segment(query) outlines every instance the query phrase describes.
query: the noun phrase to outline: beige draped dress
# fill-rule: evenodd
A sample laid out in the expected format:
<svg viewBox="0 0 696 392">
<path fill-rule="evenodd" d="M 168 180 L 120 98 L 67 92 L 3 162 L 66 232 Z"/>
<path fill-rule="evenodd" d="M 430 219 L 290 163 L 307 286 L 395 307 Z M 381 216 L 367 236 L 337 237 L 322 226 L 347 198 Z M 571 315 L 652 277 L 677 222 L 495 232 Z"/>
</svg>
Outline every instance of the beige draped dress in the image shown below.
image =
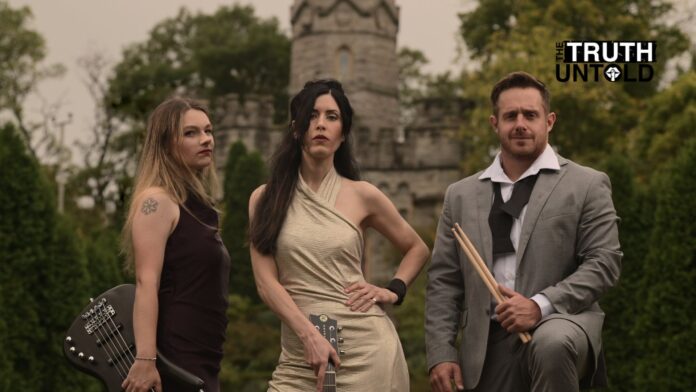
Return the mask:
<svg viewBox="0 0 696 392">
<path fill-rule="evenodd" d="M 349 284 L 364 280 L 361 265 L 364 243 L 361 230 L 335 209 L 335 201 L 343 180 L 333 168 L 325 177 L 316 193 L 309 188 L 301 176 L 283 227 L 278 237 L 276 258 L 279 280 L 304 314 L 326 314 L 337 321 L 342 330 L 339 336 L 344 340 L 339 349 L 345 352 L 340 356 L 341 366 L 336 373 L 336 387 L 338 392 L 393 391 L 409 391 L 408 371 L 401 345 L 392 322 L 379 305 L 372 306 L 366 313 L 352 311 L 345 304 L 348 298 L 344 290 Z M 316 378 L 311 367 L 305 362 L 302 343 L 296 335 L 287 325 L 283 324 L 281 340 L 282 351 L 276 368 L 269 383 L 269 391 L 292 392 L 299 391 L 303 392 L 316 390 Z"/>
</svg>

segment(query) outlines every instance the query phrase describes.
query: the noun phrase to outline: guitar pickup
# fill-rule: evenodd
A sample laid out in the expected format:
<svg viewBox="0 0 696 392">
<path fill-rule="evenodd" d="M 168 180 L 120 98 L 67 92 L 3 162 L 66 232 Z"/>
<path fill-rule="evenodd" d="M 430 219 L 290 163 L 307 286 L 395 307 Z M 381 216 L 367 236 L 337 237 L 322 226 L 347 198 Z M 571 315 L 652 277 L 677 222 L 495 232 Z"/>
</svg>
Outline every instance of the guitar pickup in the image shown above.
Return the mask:
<svg viewBox="0 0 696 392">
<path fill-rule="evenodd" d="M 135 348 L 135 346 L 131 344 L 125 351 L 120 352 L 119 351 L 115 357 L 110 357 L 107 359 L 107 363 L 111 366 L 115 366 L 119 361 L 120 363 L 122 359 L 127 356 L 133 356 L 133 352 Z"/>
<path fill-rule="evenodd" d="M 114 336 L 118 334 L 120 338 L 122 336 L 120 332 L 123 328 L 123 325 L 120 323 L 116 323 L 115 328 L 111 330 L 103 331 L 101 332 L 107 332 L 101 334 L 102 336 L 101 337 L 96 339 L 96 343 L 98 347 L 100 347 L 104 344 L 106 344 L 110 341 L 111 341 Z"/>
</svg>

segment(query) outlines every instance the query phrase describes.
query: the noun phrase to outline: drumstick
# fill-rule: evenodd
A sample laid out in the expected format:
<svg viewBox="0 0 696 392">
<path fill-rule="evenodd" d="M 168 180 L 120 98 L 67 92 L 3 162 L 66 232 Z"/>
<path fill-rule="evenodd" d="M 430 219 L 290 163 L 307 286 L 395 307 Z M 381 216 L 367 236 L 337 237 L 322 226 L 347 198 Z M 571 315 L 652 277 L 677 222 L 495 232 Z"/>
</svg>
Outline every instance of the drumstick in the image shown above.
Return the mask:
<svg viewBox="0 0 696 392">
<path fill-rule="evenodd" d="M 471 242 L 458 224 L 459 223 L 455 223 L 455 227 L 452 230 L 457 240 L 486 286 L 498 304 L 502 303 L 505 298 L 499 290 L 498 285 L 493 276 Z M 531 335 L 526 332 L 520 332 L 518 335 L 523 343 L 528 343 L 531 339 Z"/>
</svg>

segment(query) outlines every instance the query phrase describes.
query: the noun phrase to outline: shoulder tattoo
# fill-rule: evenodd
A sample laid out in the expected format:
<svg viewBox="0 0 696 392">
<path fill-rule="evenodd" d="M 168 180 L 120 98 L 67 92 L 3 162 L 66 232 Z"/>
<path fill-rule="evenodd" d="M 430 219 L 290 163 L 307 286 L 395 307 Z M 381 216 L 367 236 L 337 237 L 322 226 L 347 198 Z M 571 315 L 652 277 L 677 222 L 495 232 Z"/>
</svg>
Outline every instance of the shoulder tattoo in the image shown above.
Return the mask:
<svg viewBox="0 0 696 392">
<path fill-rule="evenodd" d="M 142 206 L 141 211 L 143 214 L 148 215 L 157 211 L 158 203 L 157 201 L 152 198 L 148 198 L 143 202 Z"/>
</svg>

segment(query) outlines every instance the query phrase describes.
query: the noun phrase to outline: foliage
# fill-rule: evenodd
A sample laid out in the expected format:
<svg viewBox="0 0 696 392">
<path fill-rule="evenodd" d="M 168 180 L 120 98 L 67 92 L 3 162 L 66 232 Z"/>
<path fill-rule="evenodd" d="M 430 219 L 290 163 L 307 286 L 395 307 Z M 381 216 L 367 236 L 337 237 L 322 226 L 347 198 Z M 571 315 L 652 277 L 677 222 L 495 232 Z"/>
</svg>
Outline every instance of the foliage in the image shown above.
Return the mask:
<svg viewBox="0 0 696 392">
<path fill-rule="evenodd" d="M 426 265 L 414 282 L 412 282 L 402 305 L 392 308 L 393 316 L 408 365 L 410 380 L 410 390 L 414 392 L 425 392 L 430 391 L 429 376 L 427 366 L 424 331 L 425 319 L 425 300 L 427 281 Z M 434 243 L 435 227 L 420 228 L 418 234 L 425 241 L 428 248 L 432 249 Z"/>
<path fill-rule="evenodd" d="M 552 110 L 558 114 L 558 120 L 551 136 L 551 143 L 565 156 L 581 162 L 596 164 L 617 145 L 623 144 L 626 131 L 635 127 L 640 116 L 641 100 L 654 93 L 667 61 L 687 48 L 687 39 L 675 28 L 669 27 L 658 17 L 671 9 L 667 2 L 643 2 L 623 1 L 608 3 L 597 0 L 572 1 L 566 0 L 529 0 L 517 2 L 502 2 L 485 0 L 473 11 L 461 15 L 461 35 L 480 64 L 480 70 L 463 73 L 461 79 L 464 95 L 473 99 L 477 106 L 462 132 L 466 153 L 463 167 L 466 173 L 472 173 L 486 166 L 498 143 L 487 121 L 491 111 L 489 100 L 490 89 L 502 76 L 512 71 L 524 70 L 540 78 L 550 88 L 552 99 Z M 554 57 L 555 43 L 570 39 L 615 40 L 658 40 L 659 46 L 654 81 L 650 83 L 569 82 L 563 83 L 556 81 Z"/>
<path fill-rule="evenodd" d="M 249 6 L 234 5 L 221 7 L 213 15 L 193 14 L 182 8 L 176 17 L 167 19 L 159 23 L 151 30 L 149 38 L 146 42 L 130 46 L 124 52 L 122 61 L 115 67 L 115 72 L 110 81 L 108 100 L 123 117 L 141 122 L 155 106 L 173 93 L 184 94 L 210 100 L 229 94 L 238 94 L 241 99 L 250 94 L 272 94 L 278 98 L 277 111 L 284 121 L 287 96 L 284 92 L 288 83 L 290 40 L 281 33 L 276 19 L 263 20 L 254 15 L 254 9 Z"/>
<path fill-rule="evenodd" d="M 632 133 L 629 148 L 630 155 L 634 157 L 640 176 L 644 180 L 669 160 L 669 158 L 674 157 L 687 139 L 694 137 L 694 124 L 696 124 L 696 71 L 692 70 L 679 78 L 668 88 L 656 95 L 647 102 L 643 117 L 638 128 Z"/>
<path fill-rule="evenodd" d="M 230 279 L 230 293 L 249 298 L 256 304 L 261 303 L 254 282 L 247 237 L 248 217 L 248 206 L 249 198 L 254 189 L 265 182 L 266 172 L 264 161 L 258 152 L 248 153 L 243 143 L 239 141 L 230 146 L 225 168 L 224 185 L 224 209 L 222 229 L 222 237 L 231 258 L 232 264 Z"/>
<path fill-rule="evenodd" d="M 512 1 L 481 0 L 475 10 L 460 15 L 461 23 L 460 32 L 474 58 L 483 61 L 484 65 L 497 61 L 497 55 L 504 53 L 515 40 L 528 48 L 536 46 L 535 42 L 523 43 L 540 31 L 551 32 L 550 40 L 543 41 L 541 49 L 547 59 L 552 61 L 553 45 L 564 40 L 607 40 L 622 41 L 650 40 L 657 41 L 659 46 L 655 74 L 661 75 L 668 60 L 687 49 L 688 42 L 685 36 L 677 27 L 668 25 L 664 18 L 673 7 L 669 1 L 637 1 L 625 0 L 609 2 L 598 0 L 534 0 Z M 633 96 L 649 96 L 656 91 L 659 81 L 657 77 L 650 85 L 625 83 L 621 86 Z M 527 53 L 511 51 L 514 55 Z"/>
<path fill-rule="evenodd" d="M 601 305 L 606 314 L 603 333 L 604 352 L 609 375 L 609 391 L 631 392 L 637 390 L 634 384 L 635 362 L 640 356 L 644 349 L 643 343 L 633 332 L 636 316 L 641 309 L 641 282 L 644 272 L 644 256 L 648 251 L 650 232 L 653 216 L 645 211 L 654 211 L 654 200 L 645 188 L 636 183 L 635 173 L 628 157 L 622 154 L 612 154 L 606 158 L 601 167 L 612 179 L 612 195 L 615 208 L 621 220 L 619 226 L 620 241 L 623 252 L 621 279 L 618 284 L 602 298 Z"/>
<path fill-rule="evenodd" d="M 399 49 L 397 60 L 399 71 L 399 101 L 402 109 L 412 107 L 415 101 L 421 97 L 427 83 L 428 77 L 422 72 L 421 68 L 426 65 L 428 61 L 424 54 L 419 50 L 403 47 Z"/>
<path fill-rule="evenodd" d="M 119 179 L 128 176 L 128 171 L 133 168 L 134 164 L 133 156 L 118 152 L 116 141 L 121 132 L 114 108 L 107 104 L 106 98 L 109 91 L 108 78 L 110 74 L 110 64 L 105 55 L 99 52 L 92 52 L 78 59 L 78 63 L 84 74 L 84 83 L 94 104 L 94 124 L 90 127 L 91 138 L 76 142 L 82 154 L 82 166 L 72 176 L 69 189 L 72 197 L 89 196 L 94 202 L 93 213 L 97 215 L 95 219 L 105 220 L 109 219 L 108 209 L 118 203 L 124 190 L 119 184 Z M 122 211 L 115 209 L 117 213 Z"/>
<path fill-rule="evenodd" d="M 0 204 L 2 219 L 0 227 L 0 320 L 0 335 L 5 353 L 1 357 L 2 389 L 71 391 L 89 389 L 90 382 L 69 369 L 62 355 L 63 335 L 87 297 L 85 293 L 89 280 L 81 247 L 72 234 L 71 224 L 56 214 L 53 191 L 35 160 L 26 151 L 26 147 L 12 125 L 5 125 L 0 131 L 0 164 L 3 168 L 1 179 Z"/>
<path fill-rule="evenodd" d="M 36 128 L 28 125 L 24 117 L 24 103 L 27 97 L 35 88 L 39 81 L 48 77 L 54 77 L 63 73 L 63 68 L 58 65 L 42 67 L 41 64 L 46 55 L 45 41 L 39 33 L 31 29 L 28 25 L 32 17 L 31 11 L 27 6 L 16 9 L 11 8 L 6 0 L 0 0 L 0 111 L 7 110 L 12 114 L 30 154 L 37 158 L 36 151 L 37 146 L 32 144 Z M 52 135 L 44 134 L 44 139 Z"/>
<path fill-rule="evenodd" d="M 230 304 L 227 314 L 230 321 L 228 325 L 224 350 L 225 354 L 221 367 L 221 390 L 230 391 L 250 392 L 266 390 L 267 384 L 279 358 L 280 350 L 280 322 L 273 313 L 263 304 L 255 304 L 248 298 L 232 294 L 229 298 Z"/>
<path fill-rule="evenodd" d="M 693 354 L 696 349 L 696 321 L 683 313 L 696 307 L 696 198 L 691 197 L 696 191 L 696 181 L 692 171 L 696 164 L 696 139 L 692 138 L 681 148 L 679 155 L 656 176 L 651 188 L 656 195 L 655 219 L 648 248 L 642 285 L 642 308 L 636 323 L 634 336 L 639 337 L 645 346 L 637 362 L 634 384 L 642 391 L 685 391 L 693 388 L 693 376 L 696 372 L 696 364 L 693 360 Z"/>
<path fill-rule="evenodd" d="M 408 366 L 410 379 L 410 389 L 414 392 L 425 392 L 430 390 L 426 356 L 424 329 L 425 297 L 427 282 L 427 273 L 424 270 L 410 286 L 406 298 L 400 307 L 394 309 L 394 316 L 397 322 L 397 328 Z"/>
</svg>

